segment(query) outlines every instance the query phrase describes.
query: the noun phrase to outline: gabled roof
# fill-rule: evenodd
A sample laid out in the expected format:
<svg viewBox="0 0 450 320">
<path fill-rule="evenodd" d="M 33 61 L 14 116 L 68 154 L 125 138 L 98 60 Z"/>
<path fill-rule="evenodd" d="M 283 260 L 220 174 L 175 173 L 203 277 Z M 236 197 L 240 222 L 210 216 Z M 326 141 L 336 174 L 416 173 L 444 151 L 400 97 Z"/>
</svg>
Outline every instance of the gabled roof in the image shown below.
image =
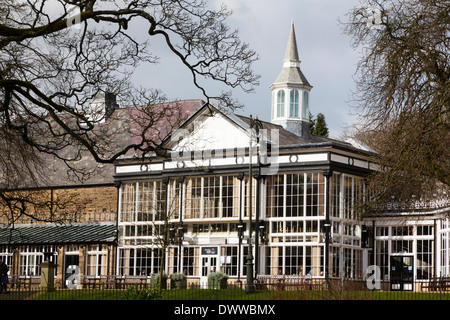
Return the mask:
<svg viewBox="0 0 450 320">
<path fill-rule="evenodd" d="M 220 107 L 206 104 L 194 113 L 166 138 L 162 146 L 167 149 L 173 151 L 182 151 L 207 150 L 227 148 L 233 148 L 247 145 L 248 141 L 248 125 L 238 117 L 232 113 L 224 110 Z"/>
<path fill-rule="evenodd" d="M 350 149 L 359 149 L 350 143 L 316 135 L 310 134 L 308 139 L 303 138 L 292 133 L 281 126 L 273 123 L 260 120 L 262 127 L 265 131 L 267 143 L 277 143 L 279 147 L 294 147 L 311 145 L 315 145 L 315 146 L 326 143 L 337 145 Z M 215 115 L 220 117 L 232 125 L 236 130 L 245 134 L 246 140 L 242 142 L 246 147 L 248 144 L 249 131 L 251 118 L 246 116 L 239 115 L 229 112 L 225 112 L 214 106 L 210 105 L 204 105 L 204 106 L 187 119 L 180 127 L 180 129 L 187 129 L 193 126 L 194 123 L 201 123 L 210 116 Z M 162 146 L 169 148 L 175 148 L 177 142 L 179 141 L 175 131 L 174 135 L 168 136 Z M 210 132 L 211 132 L 215 135 L 226 138 L 233 135 L 232 131 L 223 132 L 219 131 L 221 128 L 211 128 Z M 276 139 L 272 139 L 276 129 L 278 136 Z M 201 127 L 201 125 L 197 125 L 197 129 Z M 359 151 L 368 151 L 362 149 Z"/>
</svg>

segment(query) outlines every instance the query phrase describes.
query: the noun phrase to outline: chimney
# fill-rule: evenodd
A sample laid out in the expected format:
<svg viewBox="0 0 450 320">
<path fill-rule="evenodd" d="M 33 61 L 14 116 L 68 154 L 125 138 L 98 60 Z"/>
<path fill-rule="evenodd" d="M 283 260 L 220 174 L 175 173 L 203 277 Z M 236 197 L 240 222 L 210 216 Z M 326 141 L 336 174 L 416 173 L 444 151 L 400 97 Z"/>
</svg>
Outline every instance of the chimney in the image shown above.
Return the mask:
<svg viewBox="0 0 450 320">
<path fill-rule="evenodd" d="M 305 138 L 303 139 L 309 140 L 309 135 L 310 125 L 309 121 L 293 121 L 287 120 L 285 125 L 285 129 L 295 134 L 300 137 Z"/>
<path fill-rule="evenodd" d="M 116 101 L 116 95 L 111 92 L 98 92 L 90 104 L 87 111 L 87 115 L 92 122 L 102 123 L 106 121 L 113 113 L 119 106 Z"/>
<path fill-rule="evenodd" d="M 109 92 L 105 92 L 105 121 L 112 115 L 115 110 L 119 107 L 116 101 L 116 95 L 113 93 Z"/>
</svg>

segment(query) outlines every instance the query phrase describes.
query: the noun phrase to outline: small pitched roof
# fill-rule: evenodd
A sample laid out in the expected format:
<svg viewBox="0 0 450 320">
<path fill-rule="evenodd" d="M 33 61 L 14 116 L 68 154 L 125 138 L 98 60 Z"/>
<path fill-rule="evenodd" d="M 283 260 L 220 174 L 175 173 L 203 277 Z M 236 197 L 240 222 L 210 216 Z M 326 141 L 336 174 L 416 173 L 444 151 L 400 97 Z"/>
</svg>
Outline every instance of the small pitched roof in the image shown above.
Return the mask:
<svg viewBox="0 0 450 320">
<path fill-rule="evenodd" d="M 82 223 L 60 224 L 49 223 L 39 224 L 29 224 L 4 227 L 0 228 L 0 245 L 18 245 L 69 244 L 87 244 L 108 243 L 113 244 L 117 239 L 117 228 L 115 222 L 96 222 L 94 223 Z"/>
</svg>

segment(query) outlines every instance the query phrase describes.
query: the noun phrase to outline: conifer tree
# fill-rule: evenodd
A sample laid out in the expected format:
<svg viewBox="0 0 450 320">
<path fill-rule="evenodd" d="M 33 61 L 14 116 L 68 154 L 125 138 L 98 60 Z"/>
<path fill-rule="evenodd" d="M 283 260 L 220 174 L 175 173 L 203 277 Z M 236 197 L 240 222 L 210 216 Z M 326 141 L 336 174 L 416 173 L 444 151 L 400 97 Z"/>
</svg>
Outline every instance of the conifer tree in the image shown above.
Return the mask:
<svg viewBox="0 0 450 320">
<path fill-rule="evenodd" d="M 314 130 L 314 134 L 325 137 L 328 137 L 329 131 L 325 120 L 325 116 L 321 113 L 319 113 L 316 118 L 315 123 Z"/>
<path fill-rule="evenodd" d="M 326 137 L 328 137 L 329 131 L 326 123 L 325 116 L 321 113 L 319 113 L 315 119 L 314 119 L 312 114 L 310 112 L 309 118 L 309 122 L 310 126 L 309 133 L 312 134 L 321 136 Z"/>
<path fill-rule="evenodd" d="M 315 121 L 312 114 L 310 112 L 309 114 L 309 132 L 310 134 L 314 134 L 315 125 Z"/>
</svg>

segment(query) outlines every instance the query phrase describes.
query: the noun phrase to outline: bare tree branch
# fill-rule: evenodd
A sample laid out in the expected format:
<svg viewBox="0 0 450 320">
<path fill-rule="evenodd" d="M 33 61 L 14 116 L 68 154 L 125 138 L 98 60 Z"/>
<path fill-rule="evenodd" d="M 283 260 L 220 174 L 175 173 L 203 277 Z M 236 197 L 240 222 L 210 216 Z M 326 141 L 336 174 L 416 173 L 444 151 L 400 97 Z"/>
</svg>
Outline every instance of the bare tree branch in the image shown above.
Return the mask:
<svg viewBox="0 0 450 320">
<path fill-rule="evenodd" d="M 384 169 L 372 177 L 369 184 L 374 192 L 378 193 L 383 201 L 395 197 L 402 201 L 413 201 L 411 196 L 430 200 L 439 196 L 448 197 L 448 187 L 450 183 L 450 132 L 449 128 L 450 110 L 450 7 L 446 0 L 368 1 L 365 7 L 357 7 L 348 13 L 348 20 L 344 24 L 344 31 L 352 37 L 354 47 L 362 51 L 356 74 L 357 90 L 354 97 L 355 106 L 361 120 L 360 125 L 355 128 L 355 134 L 375 149 L 379 154 L 377 160 Z M 368 26 L 367 22 L 374 18 L 366 10 L 370 4 L 381 18 L 376 26 Z"/>
</svg>

